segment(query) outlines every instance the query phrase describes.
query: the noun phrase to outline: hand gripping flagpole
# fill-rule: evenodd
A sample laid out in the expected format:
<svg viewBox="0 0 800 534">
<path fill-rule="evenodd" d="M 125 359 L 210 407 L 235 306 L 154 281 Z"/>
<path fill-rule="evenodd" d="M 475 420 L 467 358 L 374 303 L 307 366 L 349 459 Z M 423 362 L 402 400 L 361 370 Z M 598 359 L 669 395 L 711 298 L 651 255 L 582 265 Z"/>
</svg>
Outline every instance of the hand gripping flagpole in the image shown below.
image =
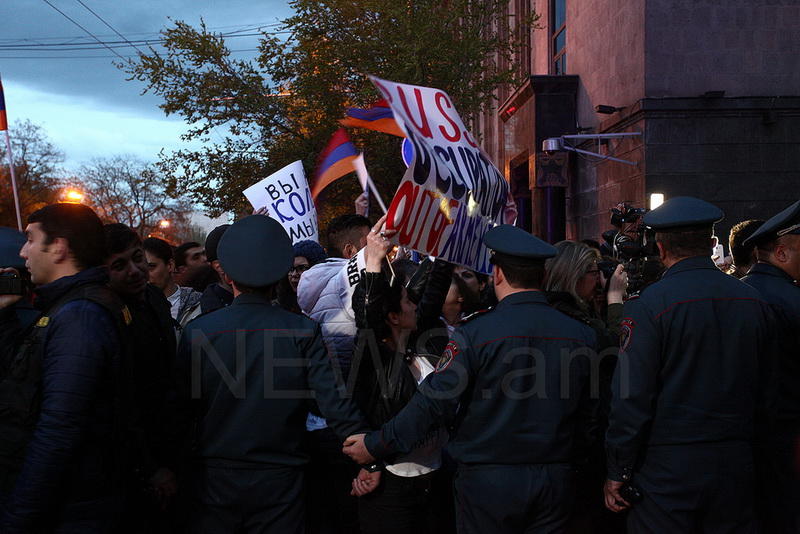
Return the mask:
<svg viewBox="0 0 800 534">
<path fill-rule="evenodd" d="M 387 209 L 366 168 L 364 160 L 363 153 L 360 153 L 358 157 L 354 161 L 354 167 L 361 183 L 364 184 L 364 189 L 370 191 L 377 201 L 384 214 L 387 214 Z"/>
<path fill-rule="evenodd" d="M 11 178 L 13 195 L 14 199 L 17 223 L 19 231 L 23 231 L 19 198 L 14 166 L 12 150 L 8 129 L 2 85 L 2 81 L 0 78 L 0 129 L 5 130 L 7 152 L 7 157 L 9 165 L 9 171 Z"/>
</svg>

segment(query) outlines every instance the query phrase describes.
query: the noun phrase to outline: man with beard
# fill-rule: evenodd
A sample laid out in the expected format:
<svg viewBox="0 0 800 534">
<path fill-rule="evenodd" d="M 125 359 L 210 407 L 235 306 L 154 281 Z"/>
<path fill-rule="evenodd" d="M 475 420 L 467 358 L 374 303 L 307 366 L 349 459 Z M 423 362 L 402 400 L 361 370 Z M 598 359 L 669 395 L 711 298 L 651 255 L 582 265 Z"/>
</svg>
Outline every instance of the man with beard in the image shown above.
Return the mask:
<svg viewBox="0 0 800 534">
<path fill-rule="evenodd" d="M 156 511 L 152 504 L 148 505 L 148 494 L 151 490 L 162 506 L 176 493 L 177 485 L 174 473 L 177 459 L 177 421 L 169 405 L 170 398 L 174 398 L 172 374 L 176 349 L 176 344 L 169 304 L 161 291 L 148 283 L 148 266 L 141 240 L 135 232 L 123 223 L 106 224 L 104 229 L 109 256 L 107 260 L 111 289 L 121 297 L 128 307 L 132 317 L 132 334 L 125 349 L 132 355 L 133 375 L 134 425 L 141 433 L 135 460 L 139 480 L 132 480 L 130 526 L 135 531 L 137 521 L 152 531 L 154 521 L 158 522 Z"/>
</svg>

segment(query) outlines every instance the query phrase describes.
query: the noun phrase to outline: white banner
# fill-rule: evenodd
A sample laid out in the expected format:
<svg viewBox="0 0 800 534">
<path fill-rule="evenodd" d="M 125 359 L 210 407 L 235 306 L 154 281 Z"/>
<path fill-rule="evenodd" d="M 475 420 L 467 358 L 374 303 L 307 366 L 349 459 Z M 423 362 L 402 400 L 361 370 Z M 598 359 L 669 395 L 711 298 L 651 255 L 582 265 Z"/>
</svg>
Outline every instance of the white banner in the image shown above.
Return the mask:
<svg viewBox="0 0 800 534">
<path fill-rule="evenodd" d="M 485 231 L 501 223 L 509 189 L 507 181 L 476 143 L 458 115 L 449 96 L 442 90 L 396 83 L 372 77 L 372 81 L 389 104 L 399 125 L 413 146 L 414 154 L 412 164 L 405 173 L 388 211 L 387 228 L 398 230 L 396 240 L 405 247 L 489 274 L 491 270 L 488 251 L 483 245 L 482 240 Z"/>
<path fill-rule="evenodd" d="M 317 214 L 301 161 L 296 161 L 243 191 L 244 195 L 255 209 L 267 207 L 269 216 L 281 223 L 293 242 L 310 239 L 318 242 L 318 227 Z"/>
</svg>

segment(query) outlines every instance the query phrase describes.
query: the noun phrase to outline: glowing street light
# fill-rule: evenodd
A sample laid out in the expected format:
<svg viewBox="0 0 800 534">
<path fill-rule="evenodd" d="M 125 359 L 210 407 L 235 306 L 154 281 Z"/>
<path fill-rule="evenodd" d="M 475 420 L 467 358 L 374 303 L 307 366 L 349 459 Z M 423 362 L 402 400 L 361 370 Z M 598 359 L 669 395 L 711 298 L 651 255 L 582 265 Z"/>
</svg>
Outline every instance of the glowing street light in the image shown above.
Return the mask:
<svg viewBox="0 0 800 534">
<path fill-rule="evenodd" d="M 158 224 L 160 228 L 165 229 L 169 228 L 171 223 L 170 222 L 170 221 L 166 219 L 161 219 Z"/>
<path fill-rule="evenodd" d="M 657 208 L 663 204 L 665 200 L 665 195 L 661 193 L 653 193 L 650 197 L 650 209 L 653 210 Z"/>
<path fill-rule="evenodd" d="M 83 201 L 85 195 L 79 191 L 72 189 L 65 191 L 65 201 L 73 203 L 79 203 Z"/>
</svg>

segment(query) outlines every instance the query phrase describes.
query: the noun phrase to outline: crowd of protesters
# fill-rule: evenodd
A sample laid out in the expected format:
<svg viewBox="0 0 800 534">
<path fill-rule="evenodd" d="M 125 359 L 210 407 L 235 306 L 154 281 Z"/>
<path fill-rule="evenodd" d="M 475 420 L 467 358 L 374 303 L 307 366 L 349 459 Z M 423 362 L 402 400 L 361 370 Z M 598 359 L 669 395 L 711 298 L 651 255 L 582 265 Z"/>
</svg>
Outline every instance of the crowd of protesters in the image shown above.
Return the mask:
<svg viewBox="0 0 800 534">
<path fill-rule="evenodd" d="M 431 257 L 416 261 L 394 245 L 384 223 L 351 213 L 330 222 L 323 240 L 291 243 L 277 222 L 259 213 L 212 230 L 204 243 L 188 242 L 175 246 L 117 223 L 104 225 L 92 210 L 80 204 L 53 204 L 30 215 L 24 235 L 7 228 L 0 235 L 0 280 L 19 280 L 26 290 L 0 294 L 0 533 L 135 533 L 232 532 L 390 533 L 509 532 L 800 532 L 800 337 L 800 202 L 772 219 L 738 223 L 730 233 L 731 259 L 707 274 L 715 213 L 690 220 L 675 202 L 652 218 L 666 272 L 663 279 L 638 295 L 628 295 L 625 265 L 603 272 L 599 263 L 610 261 L 593 242 L 562 241 L 551 246 L 504 224 L 485 240 L 493 255 L 494 277 Z M 582 367 L 520 367 L 511 344 L 486 356 L 489 344 L 518 337 L 530 340 L 548 363 L 551 352 L 591 350 L 597 379 Z M 561 399 L 518 394 L 519 384 L 537 385 L 570 385 Z M 656 472 L 648 462 L 672 462 L 671 449 L 701 451 L 684 456 L 685 467 Z M 629 362 L 625 352 L 658 354 L 650 370 Z M 450 378 L 463 380 L 457 394 L 437 399 Z M 702 272 L 705 282 L 682 280 L 682 271 Z M 694 433 L 697 443 L 678 439 Z"/>
</svg>

